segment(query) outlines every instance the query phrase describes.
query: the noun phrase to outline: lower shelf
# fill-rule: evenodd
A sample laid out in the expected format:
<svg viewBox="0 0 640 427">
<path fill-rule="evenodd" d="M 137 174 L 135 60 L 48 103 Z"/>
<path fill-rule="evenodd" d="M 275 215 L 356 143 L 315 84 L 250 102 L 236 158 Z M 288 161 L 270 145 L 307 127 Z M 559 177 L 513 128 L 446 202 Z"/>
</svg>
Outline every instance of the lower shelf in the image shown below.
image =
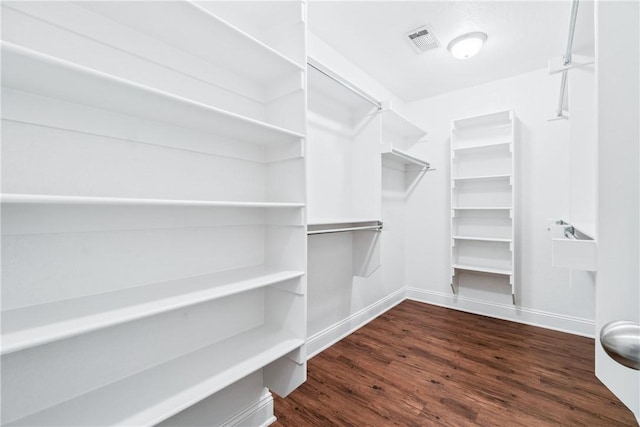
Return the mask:
<svg viewBox="0 0 640 427">
<path fill-rule="evenodd" d="M 279 270 L 263 266 L 256 266 L 146 285 L 127 289 L 46 304 L 4 311 L 2 315 L 2 354 L 8 353 L 66 338 L 188 306 L 224 297 L 300 277 L 305 273 L 301 271 Z"/>
<path fill-rule="evenodd" d="M 164 363 L 52 407 L 6 424 L 13 426 L 112 426 L 118 425 L 139 426 L 155 425 L 293 351 L 304 345 L 304 340 L 268 326 L 261 326 L 243 333 Z"/>
<path fill-rule="evenodd" d="M 471 271 L 488 273 L 502 275 L 512 275 L 513 273 L 511 270 L 485 267 L 476 266 L 460 264 L 453 264 L 451 268 L 457 269 Z"/>
</svg>

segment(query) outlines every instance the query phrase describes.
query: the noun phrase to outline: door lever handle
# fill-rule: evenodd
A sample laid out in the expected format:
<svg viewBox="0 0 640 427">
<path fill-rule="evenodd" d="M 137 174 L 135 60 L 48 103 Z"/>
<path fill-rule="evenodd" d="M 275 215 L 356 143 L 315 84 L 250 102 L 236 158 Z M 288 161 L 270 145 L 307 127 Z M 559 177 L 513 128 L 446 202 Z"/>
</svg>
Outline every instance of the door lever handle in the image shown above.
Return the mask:
<svg viewBox="0 0 640 427">
<path fill-rule="evenodd" d="M 635 322 L 625 321 L 615 321 L 606 324 L 601 330 L 600 335 L 600 342 L 605 351 L 612 359 L 625 366 L 636 370 L 640 370 L 640 324 Z"/>
</svg>

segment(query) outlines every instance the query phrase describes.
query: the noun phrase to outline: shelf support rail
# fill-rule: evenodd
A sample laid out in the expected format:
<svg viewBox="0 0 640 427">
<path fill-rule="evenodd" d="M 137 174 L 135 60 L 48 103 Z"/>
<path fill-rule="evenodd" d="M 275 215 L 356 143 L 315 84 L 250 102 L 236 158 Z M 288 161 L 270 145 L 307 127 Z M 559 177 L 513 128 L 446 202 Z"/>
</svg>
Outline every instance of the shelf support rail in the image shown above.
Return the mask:
<svg viewBox="0 0 640 427">
<path fill-rule="evenodd" d="M 378 111 L 382 110 L 382 103 L 378 101 L 346 80 L 338 75 L 329 70 L 311 58 L 308 58 L 307 63 L 308 65 L 339 84 L 351 91 L 365 100 L 375 106 Z"/>
<path fill-rule="evenodd" d="M 309 230 L 306 234 L 311 235 L 326 234 L 335 233 L 355 231 L 373 231 L 378 232 L 382 231 L 383 227 L 383 223 L 381 221 L 377 221 L 375 225 L 367 225 L 351 227 L 342 227 L 326 229 L 313 230 Z"/>
</svg>

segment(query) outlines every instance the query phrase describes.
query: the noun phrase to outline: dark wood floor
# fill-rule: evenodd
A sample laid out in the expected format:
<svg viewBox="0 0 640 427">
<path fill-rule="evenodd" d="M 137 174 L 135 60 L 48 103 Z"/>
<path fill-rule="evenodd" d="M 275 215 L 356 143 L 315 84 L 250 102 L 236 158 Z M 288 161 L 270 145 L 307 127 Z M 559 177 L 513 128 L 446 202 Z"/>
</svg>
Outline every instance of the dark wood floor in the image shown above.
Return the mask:
<svg viewBox="0 0 640 427">
<path fill-rule="evenodd" d="M 308 381 L 284 400 L 276 397 L 275 412 L 278 420 L 274 426 L 418 426 L 441 425 L 458 427 L 471 425 L 494 426 L 637 426 L 633 416 L 594 375 L 594 340 L 539 328 L 470 314 L 415 302 L 405 301 L 312 359 L 308 365 Z"/>
</svg>

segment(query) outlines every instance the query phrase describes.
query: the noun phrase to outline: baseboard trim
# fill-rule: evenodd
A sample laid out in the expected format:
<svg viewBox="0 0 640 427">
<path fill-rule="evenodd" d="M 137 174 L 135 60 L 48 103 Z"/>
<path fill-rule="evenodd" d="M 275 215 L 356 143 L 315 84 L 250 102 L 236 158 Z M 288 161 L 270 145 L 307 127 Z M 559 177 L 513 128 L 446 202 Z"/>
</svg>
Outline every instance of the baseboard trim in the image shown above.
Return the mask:
<svg viewBox="0 0 640 427">
<path fill-rule="evenodd" d="M 362 309 L 343 320 L 309 337 L 307 343 L 308 359 L 310 359 L 319 353 L 342 339 L 406 299 L 405 292 L 405 287 L 402 288 L 380 300 Z"/>
<path fill-rule="evenodd" d="M 274 401 L 271 393 L 266 387 L 260 399 L 248 407 L 237 413 L 222 424 L 222 426 L 227 427 L 242 425 L 247 426 L 266 427 L 272 424 L 276 421 L 276 417 L 274 415 Z"/>
<path fill-rule="evenodd" d="M 559 331 L 576 335 L 594 338 L 595 334 L 595 322 L 591 320 L 510 305 L 501 304 L 434 291 L 406 287 L 406 299 L 454 309 L 476 314 Z"/>
</svg>

